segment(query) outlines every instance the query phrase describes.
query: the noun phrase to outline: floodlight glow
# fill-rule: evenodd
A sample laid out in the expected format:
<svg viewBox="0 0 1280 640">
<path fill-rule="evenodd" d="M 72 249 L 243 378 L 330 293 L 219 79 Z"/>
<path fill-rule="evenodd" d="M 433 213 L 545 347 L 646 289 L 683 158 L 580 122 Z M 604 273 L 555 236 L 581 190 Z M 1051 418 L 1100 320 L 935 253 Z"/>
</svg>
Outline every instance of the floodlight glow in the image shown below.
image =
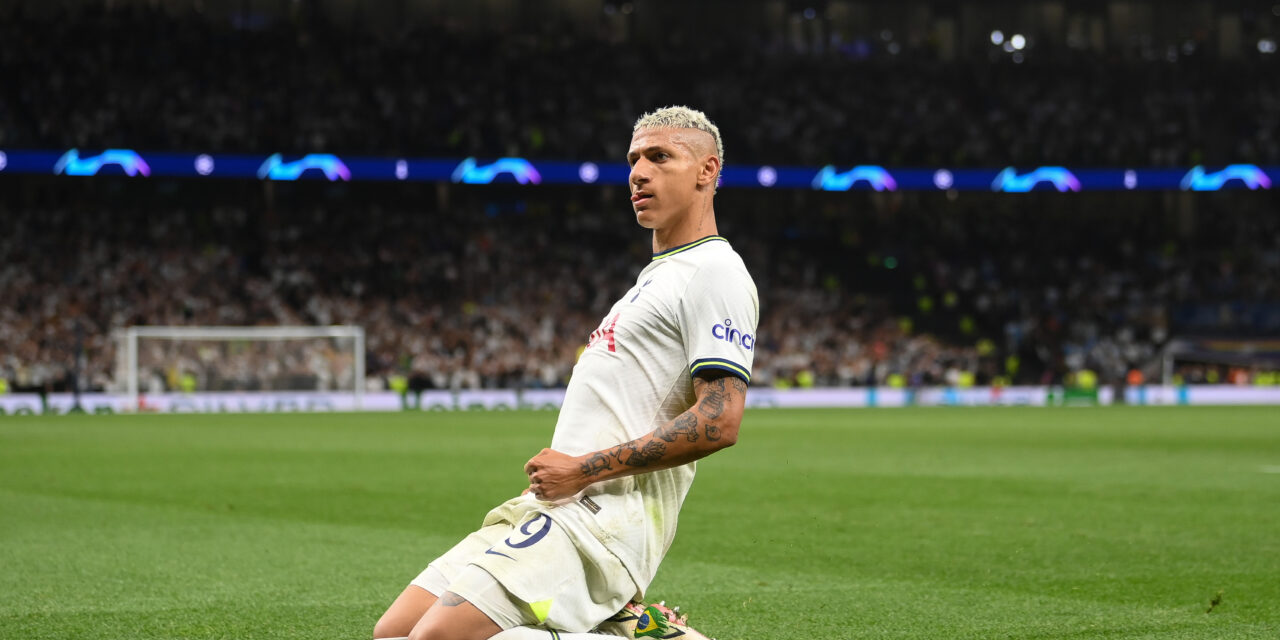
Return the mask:
<svg viewBox="0 0 1280 640">
<path fill-rule="evenodd" d="M 1132 170 L 1125 170 L 1123 177 L 1123 183 L 1126 189 L 1133 190 L 1137 185 L 1137 173 Z"/>
<path fill-rule="evenodd" d="M 204 176 L 210 175 L 215 170 L 215 162 L 211 156 L 207 154 L 201 154 L 196 157 L 194 161 L 194 168 L 199 175 Z"/>
<path fill-rule="evenodd" d="M 395 169 L 395 176 L 397 180 L 403 180 L 407 179 L 409 174 L 408 167 L 408 163 L 402 159 L 396 160 Z"/>
<path fill-rule="evenodd" d="M 595 183 L 599 178 L 599 166 L 592 162 L 583 162 L 578 169 L 578 176 L 582 182 L 590 184 Z"/>
<path fill-rule="evenodd" d="M 1276 52 L 1277 48 L 1276 42 L 1269 38 L 1263 38 L 1258 41 L 1257 46 L 1259 52 L 1266 54 L 1271 54 Z"/>
<path fill-rule="evenodd" d="M 7 156 L 4 151 L 0 151 L 0 171 L 3 171 L 7 165 Z"/>
<path fill-rule="evenodd" d="M 1015 50 L 1022 50 L 1026 45 L 1026 39 L 1023 35 L 1019 34 L 1014 34 L 1011 38 L 1010 42 Z"/>
<path fill-rule="evenodd" d="M 990 40 L 992 44 L 997 46 L 1002 45 L 1005 39 L 1003 32 L 1000 30 L 993 30 L 990 35 Z"/>
<path fill-rule="evenodd" d="M 772 166 L 762 166 L 757 172 L 757 182 L 764 187 L 771 187 L 775 185 L 777 181 L 777 172 Z"/>
<path fill-rule="evenodd" d="M 954 176 L 948 169 L 939 169 L 934 173 L 933 178 L 934 185 L 941 189 L 948 189 L 954 185 Z"/>
</svg>

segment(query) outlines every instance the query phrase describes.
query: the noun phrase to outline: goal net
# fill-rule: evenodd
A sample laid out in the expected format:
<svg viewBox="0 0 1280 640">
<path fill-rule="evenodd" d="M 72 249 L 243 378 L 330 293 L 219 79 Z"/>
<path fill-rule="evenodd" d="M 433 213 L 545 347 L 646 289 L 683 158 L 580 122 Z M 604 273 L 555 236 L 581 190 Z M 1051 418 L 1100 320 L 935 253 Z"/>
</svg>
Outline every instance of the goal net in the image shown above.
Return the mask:
<svg viewBox="0 0 1280 640">
<path fill-rule="evenodd" d="M 1170 340 L 1161 351 L 1162 369 L 1161 376 L 1163 384 L 1168 385 L 1178 382 L 1193 384 L 1205 384 L 1226 383 L 1238 385 L 1258 384 L 1277 385 L 1275 374 L 1280 371 L 1280 339 L 1231 337 L 1220 338 L 1206 337 L 1183 337 Z"/>
<path fill-rule="evenodd" d="M 330 326 L 320 327 L 288 326 L 266 327 L 133 326 L 115 331 L 117 391 L 125 393 L 139 409 L 144 408 L 147 395 L 176 394 L 246 394 L 270 392 L 326 392 L 330 394 L 350 394 L 353 408 L 361 408 L 365 381 L 364 360 L 365 336 L 363 328 L 356 326 Z"/>
</svg>

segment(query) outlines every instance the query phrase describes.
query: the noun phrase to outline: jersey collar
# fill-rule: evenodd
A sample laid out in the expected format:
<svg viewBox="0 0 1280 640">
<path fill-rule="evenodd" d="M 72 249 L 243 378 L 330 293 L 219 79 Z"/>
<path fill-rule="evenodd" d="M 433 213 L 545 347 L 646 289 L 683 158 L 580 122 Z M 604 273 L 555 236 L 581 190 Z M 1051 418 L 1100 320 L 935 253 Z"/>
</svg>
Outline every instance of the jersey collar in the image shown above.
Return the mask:
<svg viewBox="0 0 1280 640">
<path fill-rule="evenodd" d="M 706 243 L 714 241 L 720 241 L 727 242 L 727 239 L 718 235 L 711 235 L 689 243 L 677 246 L 662 252 L 653 254 L 652 260 L 656 260 L 667 257 L 689 250 Z"/>
</svg>

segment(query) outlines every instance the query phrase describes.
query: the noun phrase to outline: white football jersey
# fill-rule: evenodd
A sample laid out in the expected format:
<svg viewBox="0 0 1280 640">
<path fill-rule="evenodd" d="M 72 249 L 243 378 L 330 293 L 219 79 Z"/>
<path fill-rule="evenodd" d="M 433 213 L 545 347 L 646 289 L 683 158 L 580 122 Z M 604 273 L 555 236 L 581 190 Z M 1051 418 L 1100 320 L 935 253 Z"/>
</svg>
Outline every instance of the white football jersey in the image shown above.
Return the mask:
<svg viewBox="0 0 1280 640">
<path fill-rule="evenodd" d="M 574 456 L 605 449 L 644 436 L 691 408 L 695 400 L 692 377 L 708 370 L 722 370 L 749 382 L 759 314 L 757 290 L 742 260 L 723 237 L 711 236 L 654 255 L 651 263 L 641 271 L 635 284 L 606 314 L 574 368 L 550 448 Z M 622 562 L 643 595 L 674 537 L 678 514 L 695 474 L 695 462 L 681 466 L 592 484 L 579 496 L 550 508 L 547 512 L 574 536 L 593 535 Z"/>
</svg>

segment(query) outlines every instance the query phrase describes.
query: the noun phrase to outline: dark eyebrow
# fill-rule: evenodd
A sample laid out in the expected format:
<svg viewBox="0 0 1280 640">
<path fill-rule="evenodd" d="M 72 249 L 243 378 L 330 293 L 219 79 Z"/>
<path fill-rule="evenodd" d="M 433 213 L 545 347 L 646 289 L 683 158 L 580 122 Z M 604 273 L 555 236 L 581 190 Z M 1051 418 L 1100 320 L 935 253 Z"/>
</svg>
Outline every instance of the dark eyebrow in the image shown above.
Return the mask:
<svg viewBox="0 0 1280 640">
<path fill-rule="evenodd" d="M 669 154 L 672 152 L 663 145 L 651 145 L 641 149 L 630 151 L 627 155 L 627 159 L 630 164 L 633 158 L 641 156 L 653 151 L 661 151 Z"/>
</svg>

